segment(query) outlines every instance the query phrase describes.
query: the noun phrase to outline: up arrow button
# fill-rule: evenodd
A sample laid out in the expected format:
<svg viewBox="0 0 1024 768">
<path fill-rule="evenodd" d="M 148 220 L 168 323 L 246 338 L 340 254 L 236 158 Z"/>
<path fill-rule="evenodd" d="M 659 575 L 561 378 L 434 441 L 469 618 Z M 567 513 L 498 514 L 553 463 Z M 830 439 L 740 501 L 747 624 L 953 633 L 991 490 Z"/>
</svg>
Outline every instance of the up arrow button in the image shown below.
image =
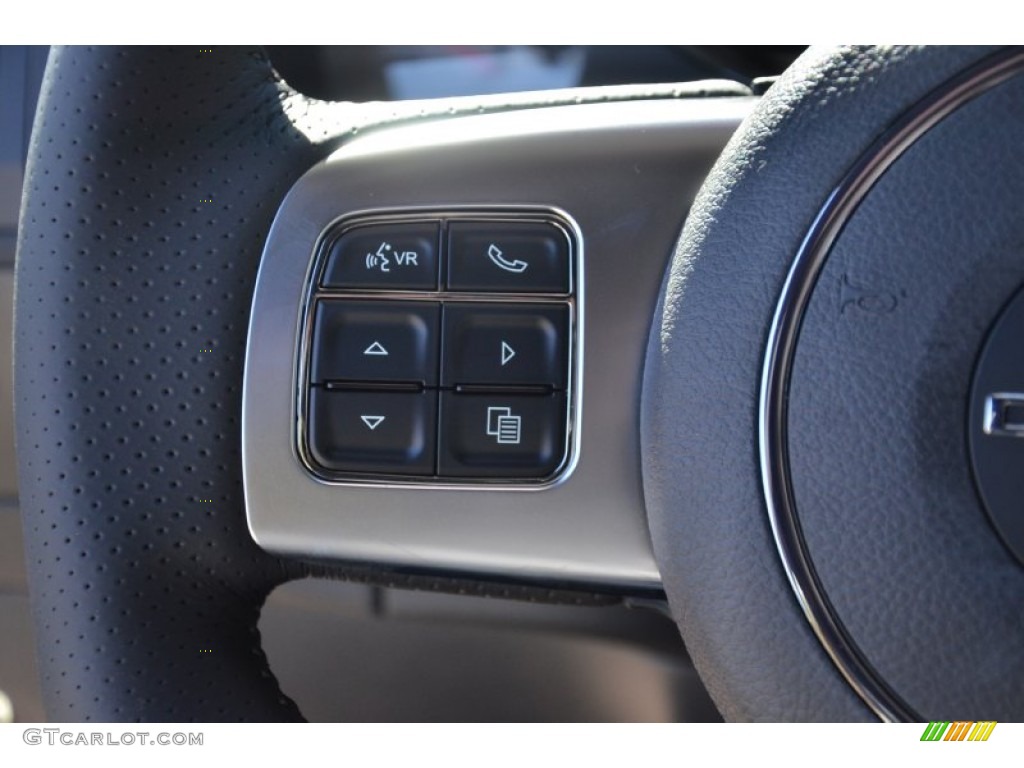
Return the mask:
<svg viewBox="0 0 1024 768">
<path fill-rule="evenodd" d="M 429 388 L 438 386 L 438 330 L 441 312 L 441 302 L 382 300 L 357 301 L 331 298 L 318 300 L 312 349 L 312 383 L 325 385 L 337 382 L 415 384 Z M 494 366 L 499 368 L 499 338 L 488 349 L 494 360 Z"/>
</svg>

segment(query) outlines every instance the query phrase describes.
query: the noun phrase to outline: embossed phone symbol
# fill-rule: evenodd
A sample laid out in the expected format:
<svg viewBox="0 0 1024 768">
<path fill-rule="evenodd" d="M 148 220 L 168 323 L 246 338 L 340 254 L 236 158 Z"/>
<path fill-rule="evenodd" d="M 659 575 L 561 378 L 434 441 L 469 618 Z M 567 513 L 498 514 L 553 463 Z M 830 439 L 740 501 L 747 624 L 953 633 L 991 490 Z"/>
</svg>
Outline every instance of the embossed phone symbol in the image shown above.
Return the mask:
<svg viewBox="0 0 1024 768">
<path fill-rule="evenodd" d="M 504 270 L 515 273 L 523 273 L 529 266 L 527 262 L 520 260 L 509 260 L 504 257 L 502 250 L 492 243 L 488 249 L 487 253 L 489 257 L 495 265 Z"/>
</svg>

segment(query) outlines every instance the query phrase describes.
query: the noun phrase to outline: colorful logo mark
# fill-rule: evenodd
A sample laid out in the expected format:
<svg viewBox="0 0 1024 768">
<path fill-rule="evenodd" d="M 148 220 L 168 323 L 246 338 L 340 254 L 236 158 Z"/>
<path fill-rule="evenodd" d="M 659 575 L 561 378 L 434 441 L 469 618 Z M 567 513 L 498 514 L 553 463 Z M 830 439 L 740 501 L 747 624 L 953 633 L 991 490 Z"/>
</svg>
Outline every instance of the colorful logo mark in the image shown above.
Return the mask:
<svg viewBox="0 0 1024 768">
<path fill-rule="evenodd" d="M 919 740 L 924 741 L 987 741 L 998 721 L 980 721 L 976 722 L 960 721 L 951 722 L 947 721 L 933 721 L 928 724 Z"/>
</svg>

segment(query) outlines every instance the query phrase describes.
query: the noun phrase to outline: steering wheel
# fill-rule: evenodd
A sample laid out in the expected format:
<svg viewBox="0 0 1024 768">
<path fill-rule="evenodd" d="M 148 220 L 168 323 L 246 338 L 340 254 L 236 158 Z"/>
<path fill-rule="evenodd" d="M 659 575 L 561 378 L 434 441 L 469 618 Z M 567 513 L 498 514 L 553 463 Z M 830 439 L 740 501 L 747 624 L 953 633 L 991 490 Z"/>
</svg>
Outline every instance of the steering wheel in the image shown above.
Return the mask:
<svg viewBox="0 0 1024 768">
<path fill-rule="evenodd" d="M 1015 202 L 1024 199 L 1024 56 L 1020 51 L 972 48 L 810 49 L 765 95 L 724 151 L 695 203 L 669 267 L 650 336 L 641 407 L 643 479 L 651 536 L 671 610 L 706 685 L 725 717 L 734 720 L 1024 719 L 1024 621 L 1018 495 L 1005 512 L 1007 466 L 1021 467 L 1017 392 L 1024 392 L 1024 371 L 997 338 L 1024 277 L 1024 225 Z M 33 131 L 18 248 L 16 311 L 16 402 L 21 500 L 46 704 L 53 720 L 295 720 L 302 715 L 276 684 L 260 646 L 257 621 L 262 600 L 277 584 L 304 575 L 368 579 L 380 583 L 570 601 L 615 599 L 519 585 L 493 585 L 460 575 L 428 576 L 274 556 L 253 543 L 244 514 L 240 420 L 247 325 L 260 256 L 277 207 L 297 178 L 359 130 L 390 123 L 582 101 L 665 97 L 672 89 L 643 88 L 390 105 L 329 104 L 302 98 L 281 81 L 259 49 L 64 49 L 51 53 Z"/>
</svg>

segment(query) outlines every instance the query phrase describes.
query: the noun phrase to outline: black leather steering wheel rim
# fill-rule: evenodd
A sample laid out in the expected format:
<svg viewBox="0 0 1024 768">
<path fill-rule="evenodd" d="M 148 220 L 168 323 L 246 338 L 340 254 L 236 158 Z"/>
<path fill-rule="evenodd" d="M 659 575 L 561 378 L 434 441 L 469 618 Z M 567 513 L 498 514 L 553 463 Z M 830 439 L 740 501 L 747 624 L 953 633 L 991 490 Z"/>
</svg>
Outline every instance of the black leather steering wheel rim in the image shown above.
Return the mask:
<svg viewBox="0 0 1024 768">
<path fill-rule="evenodd" d="M 756 440 L 772 320 L 795 258 L 846 179 L 902 121 L 962 86 L 966 73 L 995 69 L 1015 53 L 975 48 L 848 48 L 812 50 L 791 68 L 732 139 L 695 204 L 670 270 L 649 346 L 644 403 L 645 492 L 653 538 L 670 603 L 699 670 L 726 719 L 820 720 L 947 718 L 971 708 L 1005 720 L 1020 717 L 1020 622 L 1011 608 L 1020 595 L 1021 573 L 980 510 L 966 456 L 966 410 L 972 367 L 989 325 L 1024 277 L 1015 247 L 1019 229 L 1002 176 L 1006 165 L 1019 170 L 1019 76 L 1000 87 L 968 94 L 947 117 L 912 140 L 845 225 L 816 284 L 798 337 L 794 377 L 782 393 L 789 408 L 783 446 L 794 483 L 802 537 L 824 585 L 822 607 L 846 621 L 858 673 L 872 676 L 856 695 L 839 672 L 842 665 L 814 613 L 800 609 L 815 597 L 788 580 L 765 509 L 766 482 Z M 852 292 L 864 291 L 865 276 L 884 298 L 883 304 L 844 316 Z M 957 661 L 955 652 L 982 645 L 987 632 L 989 646 L 983 670 Z M 902 467 L 903 488 L 886 472 L 889 465 Z M 969 597 L 956 579 L 987 589 Z M 922 417 L 942 430 L 918 429 Z M 943 676 L 921 673 L 942 666 Z"/>
<path fill-rule="evenodd" d="M 278 200 L 296 176 L 326 149 L 303 136 L 286 116 L 286 92 L 257 53 L 68 48 L 54 50 L 47 68 L 28 162 L 17 271 L 16 380 L 21 497 L 44 695 L 49 717 L 58 720 L 297 720 L 301 715 L 270 675 L 256 629 L 260 605 L 273 587 L 301 570 L 258 549 L 238 521 L 242 503 L 238 433 L 238 409 L 248 302 L 261 243 Z"/>
</svg>

